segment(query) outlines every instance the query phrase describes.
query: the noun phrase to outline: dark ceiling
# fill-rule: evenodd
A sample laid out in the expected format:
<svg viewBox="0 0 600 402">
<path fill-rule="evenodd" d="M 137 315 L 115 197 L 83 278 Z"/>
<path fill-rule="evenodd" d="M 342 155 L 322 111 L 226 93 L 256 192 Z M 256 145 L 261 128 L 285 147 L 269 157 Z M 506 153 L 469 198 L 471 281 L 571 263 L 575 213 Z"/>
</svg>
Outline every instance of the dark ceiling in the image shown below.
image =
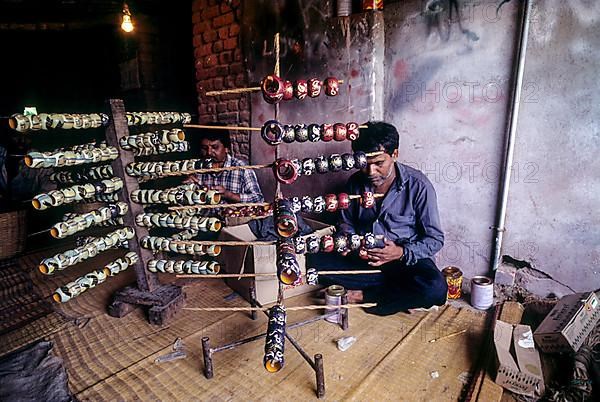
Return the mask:
<svg viewBox="0 0 600 402">
<path fill-rule="evenodd" d="M 111 0 L 0 0 L 0 23 L 33 23 L 70 22 L 92 17 L 102 19 L 108 16 L 120 13 L 122 9 L 123 1 Z M 181 12 L 182 9 L 191 10 L 191 0 L 176 0 L 172 1 L 150 0 L 132 0 L 126 2 L 134 15 L 138 13 L 150 16 L 163 16 Z"/>
</svg>

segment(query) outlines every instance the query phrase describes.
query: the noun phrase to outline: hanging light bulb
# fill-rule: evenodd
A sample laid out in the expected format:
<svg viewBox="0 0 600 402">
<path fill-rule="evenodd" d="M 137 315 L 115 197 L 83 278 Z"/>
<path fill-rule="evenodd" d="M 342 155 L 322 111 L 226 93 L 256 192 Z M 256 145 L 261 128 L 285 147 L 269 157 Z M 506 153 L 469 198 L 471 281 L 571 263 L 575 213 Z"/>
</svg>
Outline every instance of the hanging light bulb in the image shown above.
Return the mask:
<svg viewBox="0 0 600 402">
<path fill-rule="evenodd" d="M 123 5 L 123 13 L 122 20 L 121 29 L 126 32 L 131 32 L 134 30 L 134 26 L 132 20 L 131 14 L 129 10 L 128 6 L 125 2 Z"/>
</svg>

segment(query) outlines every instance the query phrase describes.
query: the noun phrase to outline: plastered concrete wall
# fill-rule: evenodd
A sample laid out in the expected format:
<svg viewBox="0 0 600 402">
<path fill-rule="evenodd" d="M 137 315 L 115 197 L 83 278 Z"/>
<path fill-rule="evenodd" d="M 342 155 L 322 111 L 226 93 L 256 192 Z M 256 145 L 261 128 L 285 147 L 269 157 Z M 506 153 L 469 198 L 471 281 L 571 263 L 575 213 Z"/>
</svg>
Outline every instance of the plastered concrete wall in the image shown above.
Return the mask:
<svg viewBox="0 0 600 402">
<path fill-rule="evenodd" d="M 382 25 L 366 13 L 352 16 L 348 31 L 341 19 L 327 17 L 329 1 L 322 4 L 322 18 L 302 20 L 291 29 L 279 19 L 266 29 L 264 20 L 245 34 L 250 42 L 249 77 L 256 82 L 271 70 L 273 61 L 268 40 L 279 26 L 284 32 L 282 74 L 290 79 L 331 74 L 350 81 L 350 91 L 335 100 L 288 103 L 279 110 L 281 122 L 321 122 L 331 120 L 382 118 L 396 125 L 401 133 L 400 160 L 425 172 L 435 186 L 447 243 L 437 257 L 438 266 L 458 265 L 468 277 L 487 273 L 489 268 L 503 154 L 520 2 L 511 1 L 498 8 L 500 1 L 440 0 L 443 10 L 438 13 L 425 12 L 426 0 L 411 0 L 399 2 L 386 2 Z M 503 254 L 531 263 L 540 272 L 532 281 L 544 280 L 544 289 L 530 289 L 544 295 L 556 288 L 581 291 L 600 288 L 600 235 L 598 209 L 600 199 L 599 130 L 595 121 L 599 115 L 597 74 L 600 61 L 600 5 L 595 2 L 550 0 L 534 2 L 521 112 L 511 184 Z M 287 194 L 317 194 L 338 189 L 345 177 L 339 174 L 305 180 L 283 191 Z M 320 145 L 282 147 L 282 156 L 291 157 L 345 151 L 348 144 Z M 252 95 L 252 125 L 260 125 L 274 114 L 258 95 Z M 272 161 L 275 153 L 256 136 L 251 137 L 253 163 Z M 265 172 L 260 176 L 270 192 L 274 185 L 270 172 Z M 294 53 L 296 38 L 301 38 L 306 53 Z M 307 13 L 320 8 L 315 2 L 306 2 Z M 383 66 L 383 75 L 377 72 Z"/>
<path fill-rule="evenodd" d="M 600 2 L 545 0 L 534 2 L 524 79 L 529 83 L 529 100 L 522 105 L 518 128 L 515 157 L 525 175 L 511 185 L 508 208 L 506 240 L 508 245 L 517 245 L 526 259 L 537 269 L 577 291 L 600 289 L 600 157 L 600 129 L 598 123 L 600 112 L 600 85 L 598 79 L 600 68 Z"/>
<path fill-rule="evenodd" d="M 422 170 L 436 187 L 442 223 L 446 236 L 445 246 L 437 256 L 438 266 L 457 265 L 469 276 L 487 273 L 493 236 L 491 228 L 494 224 L 508 100 L 517 21 L 517 8 L 515 2 L 508 3 L 496 14 L 497 1 L 460 2 L 457 8 L 448 8 L 436 14 L 424 12 L 424 1 L 408 1 L 387 6 L 385 10 L 386 30 L 386 48 L 385 120 L 392 122 L 399 130 L 401 138 L 400 159 L 405 163 Z M 446 6 L 454 2 L 442 2 Z"/>
</svg>

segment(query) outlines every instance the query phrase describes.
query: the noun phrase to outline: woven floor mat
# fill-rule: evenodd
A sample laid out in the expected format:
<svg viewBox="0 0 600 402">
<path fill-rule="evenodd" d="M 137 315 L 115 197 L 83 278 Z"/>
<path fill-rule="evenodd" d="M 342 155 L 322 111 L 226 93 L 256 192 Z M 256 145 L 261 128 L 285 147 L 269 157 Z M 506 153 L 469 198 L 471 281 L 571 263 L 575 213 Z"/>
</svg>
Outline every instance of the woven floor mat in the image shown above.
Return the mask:
<svg viewBox="0 0 600 402">
<path fill-rule="evenodd" d="M 34 286 L 27 269 L 23 268 L 19 259 L 15 259 L 10 265 L 3 265 L 0 269 L 0 356 L 4 355 L 27 345 L 61 329 L 68 322 L 62 316 L 54 312 L 50 301 L 43 298 Z"/>
<path fill-rule="evenodd" d="M 246 313 L 200 312 L 183 310 L 169 326 L 162 328 L 150 326 L 141 312 L 137 311 L 120 320 L 99 314 L 83 328 L 69 327 L 53 336 L 56 353 L 63 358 L 68 371 L 71 391 L 81 400 L 189 400 L 193 399 L 226 400 L 238 399 L 259 400 L 316 399 L 314 372 L 288 342 L 286 346 L 286 364 L 279 373 L 268 374 L 262 366 L 264 339 L 214 354 L 215 377 L 208 381 L 202 374 L 201 337 L 208 336 L 214 346 L 264 332 L 267 320 L 261 313 L 258 320 L 252 321 Z M 445 401 L 458 399 L 476 359 L 485 320 L 483 314 L 447 306 L 436 312 L 374 317 L 358 309 L 351 310 L 349 330 L 345 332 L 335 325 L 322 321 L 289 331 L 311 356 L 321 352 L 324 357 L 327 400 L 370 400 Z M 188 307 L 231 306 L 246 305 L 241 299 L 225 300 L 231 291 L 219 281 L 205 281 L 200 285 L 186 287 Z M 184 339 L 188 358 L 165 363 L 154 363 L 155 358 L 172 351 L 172 343 L 178 336 Z M 357 336 L 357 342 L 347 352 L 339 352 L 334 341 L 341 336 Z M 299 321 L 319 313 L 314 311 L 289 312 L 288 323 Z M 289 300 L 287 305 L 312 304 L 313 300 L 304 295 Z M 433 343 L 427 341 L 467 328 L 467 333 Z"/>
</svg>

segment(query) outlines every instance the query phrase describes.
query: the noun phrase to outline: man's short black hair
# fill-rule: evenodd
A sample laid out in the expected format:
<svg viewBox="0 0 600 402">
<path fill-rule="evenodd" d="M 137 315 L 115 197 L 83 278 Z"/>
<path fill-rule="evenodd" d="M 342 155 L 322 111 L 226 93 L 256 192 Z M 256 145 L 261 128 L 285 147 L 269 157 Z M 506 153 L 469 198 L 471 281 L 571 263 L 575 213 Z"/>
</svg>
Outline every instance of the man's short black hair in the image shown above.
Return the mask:
<svg viewBox="0 0 600 402">
<path fill-rule="evenodd" d="M 200 141 L 206 139 L 210 141 L 214 141 L 219 140 L 224 146 L 226 148 L 231 150 L 231 144 L 230 131 L 225 129 L 216 129 L 207 128 L 200 131 Z M 226 127 L 227 125 L 221 122 L 211 122 L 205 124 L 214 127 Z"/>
<path fill-rule="evenodd" d="M 367 153 L 382 150 L 386 152 L 387 154 L 392 155 L 395 150 L 399 148 L 399 135 L 396 128 L 391 124 L 380 121 L 370 121 L 365 124 L 368 127 L 360 129 L 360 134 L 358 139 L 352 142 L 352 147 L 353 151 L 362 151 Z"/>
</svg>

